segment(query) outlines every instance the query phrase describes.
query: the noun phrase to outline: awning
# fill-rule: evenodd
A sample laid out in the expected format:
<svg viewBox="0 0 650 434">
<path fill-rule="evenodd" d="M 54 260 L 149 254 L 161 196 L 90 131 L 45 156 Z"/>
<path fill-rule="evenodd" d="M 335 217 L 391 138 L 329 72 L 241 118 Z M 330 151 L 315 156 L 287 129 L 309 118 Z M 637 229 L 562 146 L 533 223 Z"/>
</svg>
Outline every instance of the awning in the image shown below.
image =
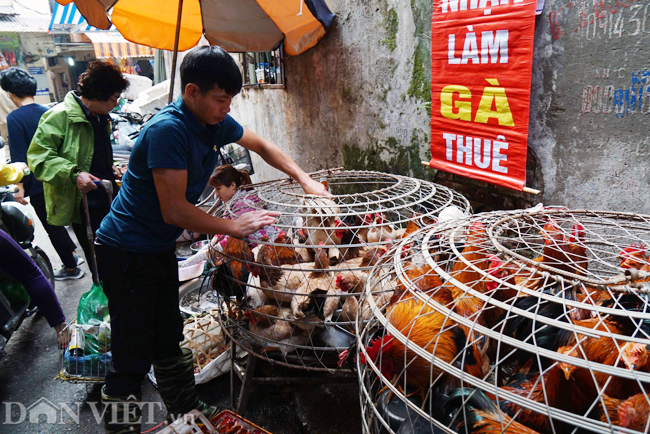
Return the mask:
<svg viewBox="0 0 650 434">
<path fill-rule="evenodd" d="M 102 31 L 86 32 L 86 34 L 92 41 L 95 53 L 96 59 L 121 58 L 130 58 L 153 57 L 155 53 L 153 48 L 136 44 L 126 41 L 118 32 Z"/>
<path fill-rule="evenodd" d="M 89 25 L 74 3 L 63 6 L 57 3 L 54 3 L 54 8 L 51 21 L 50 20 L 49 30 L 69 31 L 72 33 L 82 33 L 94 31 L 99 31 L 94 26 Z M 116 31 L 115 26 L 111 26 L 110 30 Z"/>
<path fill-rule="evenodd" d="M 48 33 L 48 17 L 25 15 L 5 15 L 0 17 L 0 32 L 31 33 Z"/>
</svg>

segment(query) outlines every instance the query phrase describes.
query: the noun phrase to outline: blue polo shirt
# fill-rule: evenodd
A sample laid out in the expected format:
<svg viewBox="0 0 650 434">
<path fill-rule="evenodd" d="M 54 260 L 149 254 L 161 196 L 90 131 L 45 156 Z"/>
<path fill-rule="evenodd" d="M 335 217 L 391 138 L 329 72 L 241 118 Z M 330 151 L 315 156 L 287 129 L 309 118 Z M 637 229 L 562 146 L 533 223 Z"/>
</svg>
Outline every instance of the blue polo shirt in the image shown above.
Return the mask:
<svg viewBox="0 0 650 434">
<path fill-rule="evenodd" d="M 122 186 L 113 202 L 110 213 L 103 220 L 97 232 L 98 241 L 114 248 L 141 253 L 161 253 L 175 249 L 175 241 L 182 232 L 182 228 L 164 223 L 152 173 L 153 168 L 166 168 L 187 170 L 187 181 L 186 198 L 189 203 L 196 203 L 200 196 L 218 162 L 219 148 L 224 145 L 241 140 L 244 128 L 228 115 L 220 124 L 203 126 L 184 103 L 181 98 L 160 111 L 146 124 L 133 149 L 127 171 L 124 176 Z"/>
</svg>

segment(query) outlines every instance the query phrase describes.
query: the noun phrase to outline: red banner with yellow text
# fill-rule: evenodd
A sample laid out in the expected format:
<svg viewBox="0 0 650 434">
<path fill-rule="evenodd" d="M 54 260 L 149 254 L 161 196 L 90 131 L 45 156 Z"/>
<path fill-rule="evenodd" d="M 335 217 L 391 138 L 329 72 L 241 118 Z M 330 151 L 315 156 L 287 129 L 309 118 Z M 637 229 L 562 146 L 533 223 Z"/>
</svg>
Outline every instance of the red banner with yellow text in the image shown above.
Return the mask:
<svg viewBox="0 0 650 434">
<path fill-rule="evenodd" d="M 532 63 L 536 0 L 434 0 L 432 31 L 432 54 L 431 145 L 432 157 L 430 167 L 517 190 L 521 190 L 525 186 L 530 87 Z"/>
</svg>

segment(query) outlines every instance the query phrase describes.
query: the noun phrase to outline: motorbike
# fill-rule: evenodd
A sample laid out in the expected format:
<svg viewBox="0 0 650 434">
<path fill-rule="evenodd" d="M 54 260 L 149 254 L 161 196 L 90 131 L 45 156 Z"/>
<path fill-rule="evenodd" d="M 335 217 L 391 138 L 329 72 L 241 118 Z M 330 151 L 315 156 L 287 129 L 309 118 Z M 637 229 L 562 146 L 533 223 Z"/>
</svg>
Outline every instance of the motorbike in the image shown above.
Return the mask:
<svg viewBox="0 0 650 434">
<path fill-rule="evenodd" d="M 54 273 L 50 260 L 44 251 L 34 244 L 34 221 L 29 208 L 13 200 L 12 194 L 18 191 L 17 186 L 11 185 L 0 188 L 0 229 L 12 237 L 20 247 L 24 249 L 36 264 L 54 288 L 55 284 Z M 25 319 L 37 313 L 38 308 L 32 305 L 24 289 L 20 284 L 7 275 L 2 275 L 0 281 L 0 358 L 4 357 L 4 349 L 9 339 Z M 4 145 L 4 141 L 0 136 L 0 150 Z"/>
</svg>

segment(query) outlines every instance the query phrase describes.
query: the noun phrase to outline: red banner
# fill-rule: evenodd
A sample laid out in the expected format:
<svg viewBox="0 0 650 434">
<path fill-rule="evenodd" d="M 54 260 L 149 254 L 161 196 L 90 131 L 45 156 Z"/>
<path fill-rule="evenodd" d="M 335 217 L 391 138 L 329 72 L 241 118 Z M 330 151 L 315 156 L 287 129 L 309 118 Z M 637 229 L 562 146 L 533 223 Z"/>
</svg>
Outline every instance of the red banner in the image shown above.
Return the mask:
<svg viewBox="0 0 650 434">
<path fill-rule="evenodd" d="M 431 144 L 432 158 L 430 167 L 510 188 L 520 190 L 525 186 L 530 87 L 532 63 L 536 0 L 434 0 L 432 32 L 432 53 Z"/>
</svg>

